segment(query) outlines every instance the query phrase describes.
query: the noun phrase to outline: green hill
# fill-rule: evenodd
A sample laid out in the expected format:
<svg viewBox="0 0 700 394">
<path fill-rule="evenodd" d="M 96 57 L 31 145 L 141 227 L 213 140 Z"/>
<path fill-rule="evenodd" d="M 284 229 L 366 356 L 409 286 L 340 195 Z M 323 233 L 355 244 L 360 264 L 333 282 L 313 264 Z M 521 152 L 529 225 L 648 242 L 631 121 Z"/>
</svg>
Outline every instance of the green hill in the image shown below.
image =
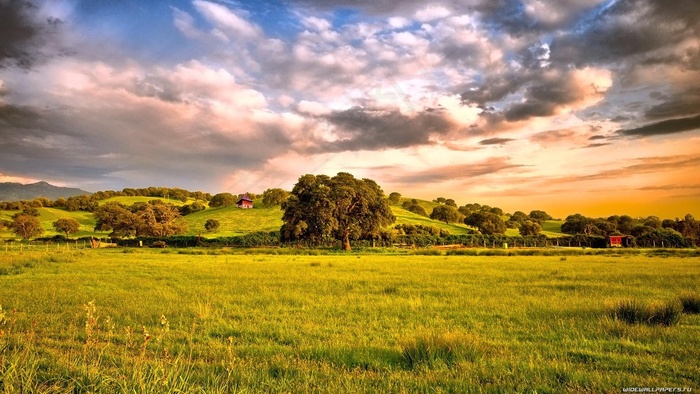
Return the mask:
<svg viewBox="0 0 700 394">
<path fill-rule="evenodd" d="M 141 202 L 146 203 L 153 200 L 159 200 L 163 202 L 171 204 L 175 206 L 181 206 L 186 204 L 190 204 L 196 200 L 190 198 L 186 203 L 176 199 L 166 199 L 162 197 L 135 196 L 118 196 L 107 199 L 99 201 L 99 206 L 104 205 L 111 202 L 115 202 L 123 204 L 129 206 Z"/>
<path fill-rule="evenodd" d="M 233 206 L 218 208 L 211 208 L 185 216 L 189 226 L 188 235 L 195 235 L 200 234 L 210 237 L 219 237 L 240 235 L 253 232 L 262 231 L 267 232 L 279 230 L 282 225 L 282 212 L 278 206 L 272 207 L 264 207 L 261 203 L 257 202 L 252 209 L 241 209 Z M 212 234 L 207 234 L 204 225 L 208 219 L 214 219 L 220 221 L 220 230 Z"/>
<path fill-rule="evenodd" d="M 71 212 L 58 208 L 38 208 L 39 217 L 44 233 L 41 237 L 49 237 L 62 234 L 55 231 L 52 225 L 55 220 L 66 218 L 71 218 L 77 220 L 81 226 L 80 232 L 71 235 L 71 237 L 90 237 L 88 236 L 104 237 L 106 233 L 101 233 L 93 231 L 95 225 L 95 221 L 92 213 L 79 211 L 77 212 Z M 21 211 L 0 211 L 0 221 L 11 221 L 13 215 Z M 0 239 L 13 239 L 17 237 L 8 229 L 5 229 L 0 232 Z"/>
<path fill-rule="evenodd" d="M 265 232 L 278 231 L 282 225 L 282 212 L 279 206 L 271 207 L 263 206 L 260 201 L 256 201 L 254 209 L 241 209 L 234 206 L 219 208 L 211 208 L 185 216 L 188 226 L 187 235 L 202 235 L 206 237 L 224 237 L 241 235 L 260 231 Z M 86 236 L 105 237 L 107 233 L 93 231 L 95 221 L 91 212 L 71 212 L 58 208 L 39 208 L 40 218 L 45 232 L 43 236 L 51 236 L 59 234 L 53 229 L 52 224 L 55 220 L 63 218 L 74 218 L 81 224 L 81 231 L 71 237 L 82 237 Z M 408 224 L 432 226 L 446 230 L 455 235 L 470 234 L 471 228 L 463 224 L 448 224 L 430 219 L 404 209 L 399 205 L 390 206 L 396 219 L 395 224 Z M 177 206 L 192 203 L 194 199 L 185 203 L 178 200 L 166 200 L 159 197 L 116 197 L 101 201 L 101 205 L 110 202 L 117 202 L 127 205 L 159 199 Z M 543 224 L 543 233 L 549 237 L 555 237 L 562 236 L 561 229 L 562 221 L 548 221 Z M 220 221 L 220 229 L 215 233 L 207 233 L 204 226 L 208 219 L 214 219 Z M 416 200 L 429 214 L 438 203 L 422 200 Z M 9 221 L 17 211 L 0 211 L 0 220 Z M 0 239 L 11 239 L 16 237 L 7 228 L 0 232 Z M 506 235 L 518 235 L 518 230 L 508 229 Z"/>
<path fill-rule="evenodd" d="M 396 218 L 396 224 L 408 224 L 432 226 L 441 228 L 450 232 L 450 234 L 457 235 L 472 233 L 470 227 L 463 224 L 457 224 L 453 223 L 447 224 L 443 222 L 436 221 L 429 218 L 409 211 L 397 206 L 392 206 L 391 208 L 393 213 Z M 425 210 L 431 213 L 432 208 L 430 210 Z"/>
</svg>

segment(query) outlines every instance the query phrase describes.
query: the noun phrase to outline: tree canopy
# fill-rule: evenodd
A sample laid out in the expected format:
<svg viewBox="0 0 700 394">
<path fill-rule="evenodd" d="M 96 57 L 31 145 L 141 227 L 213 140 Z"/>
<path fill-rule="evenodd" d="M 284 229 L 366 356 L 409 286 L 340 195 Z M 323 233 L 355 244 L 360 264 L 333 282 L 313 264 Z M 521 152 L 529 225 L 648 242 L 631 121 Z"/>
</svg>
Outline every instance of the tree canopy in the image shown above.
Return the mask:
<svg viewBox="0 0 700 394">
<path fill-rule="evenodd" d="M 280 188 L 271 188 L 264 191 L 262 195 L 262 201 L 264 205 L 271 206 L 279 206 L 288 198 L 290 193 Z"/>
<path fill-rule="evenodd" d="M 207 232 L 217 232 L 220 227 L 220 223 L 218 220 L 214 219 L 208 219 L 205 223 L 204 227 Z"/>
<path fill-rule="evenodd" d="M 14 234 L 24 239 L 29 239 L 41 235 L 44 231 L 38 218 L 35 216 L 33 216 L 21 213 L 13 216 L 13 220 L 10 224 L 9 228 L 10 227 Z"/>
<path fill-rule="evenodd" d="M 129 207 L 115 202 L 106 204 L 93 213 L 97 221 L 95 229 L 99 231 L 111 231 L 114 236 L 169 236 L 185 233 L 188 224 L 183 220 L 177 207 L 170 204 L 166 204 L 159 200 L 154 200 L 147 203 L 136 203 Z"/>
<path fill-rule="evenodd" d="M 481 233 L 485 235 L 498 234 L 503 234 L 506 230 L 506 225 L 499 215 L 489 212 L 474 212 L 467 217 L 464 221 L 465 224 L 478 228 Z"/>
<path fill-rule="evenodd" d="M 56 231 L 65 233 L 66 237 L 79 231 L 80 229 L 80 223 L 76 220 L 72 218 L 63 218 L 55 221 L 51 224 Z"/>
<path fill-rule="evenodd" d="M 230 193 L 220 193 L 213 196 L 209 202 L 209 206 L 214 208 L 219 207 L 225 207 L 233 205 L 237 202 L 237 197 Z"/>
<path fill-rule="evenodd" d="M 538 221 L 527 220 L 522 222 L 519 228 L 520 235 L 525 236 L 536 236 L 540 234 L 542 230 L 542 228 Z"/>
<path fill-rule="evenodd" d="M 290 197 L 282 204 L 284 224 L 281 229 L 282 241 L 303 239 L 319 244 L 332 240 L 340 240 L 344 250 L 351 250 L 350 240 L 377 236 L 382 228 L 391 224 L 395 221 L 388 202 L 381 188 L 371 179 L 357 179 L 351 174 L 342 172 L 331 178 L 325 175 L 313 175 L 309 174 L 302 176 L 292 190 Z"/>
<path fill-rule="evenodd" d="M 430 215 L 430 219 L 437 220 L 447 223 L 457 223 L 463 221 L 464 217 L 455 207 L 448 205 L 437 205 L 432 211 Z"/>
</svg>

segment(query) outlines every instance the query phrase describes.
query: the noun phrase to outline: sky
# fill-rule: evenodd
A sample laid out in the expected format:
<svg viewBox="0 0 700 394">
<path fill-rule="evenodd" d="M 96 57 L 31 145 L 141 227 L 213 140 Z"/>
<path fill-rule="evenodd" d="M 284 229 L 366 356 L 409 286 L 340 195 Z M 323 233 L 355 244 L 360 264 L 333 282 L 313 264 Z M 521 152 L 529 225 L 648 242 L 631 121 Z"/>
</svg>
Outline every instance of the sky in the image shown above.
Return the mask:
<svg viewBox="0 0 700 394">
<path fill-rule="evenodd" d="M 700 214 L 700 3 L 696 0 L 286 0 L 264 1 L 209 0 L 0 0 L 0 182 L 47 182 L 92 191 L 154 186 L 174 187 L 209 192 L 261 192 L 274 186 L 290 190 L 300 175 L 347 173 L 376 180 L 387 194 L 396 191 L 405 196 L 425 199 L 452 198 L 460 205 L 474 202 L 500 207 L 507 212 L 542 209 L 559 218 L 576 212 L 593 217 L 623 214 L 669 218 Z"/>
</svg>

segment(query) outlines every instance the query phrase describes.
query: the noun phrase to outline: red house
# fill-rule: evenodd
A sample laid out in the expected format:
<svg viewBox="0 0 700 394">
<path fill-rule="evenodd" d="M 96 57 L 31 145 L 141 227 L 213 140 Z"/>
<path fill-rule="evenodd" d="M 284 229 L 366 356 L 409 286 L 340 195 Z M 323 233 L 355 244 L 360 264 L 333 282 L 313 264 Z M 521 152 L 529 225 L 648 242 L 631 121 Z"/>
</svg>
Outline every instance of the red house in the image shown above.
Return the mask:
<svg viewBox="0 0 700 394">
<path fill-rule="evenodd" d="M 246 192 L 241 198 L 237 201 L 236 206 L 240 208 L 247 209 L 253 208 L 253 201 Z"/>
<path fill-rule="evenodd" d="M 626 247 L 630 246 L 629 236 L 616 235 L 614 236 L 609 236 L 608 239 L 607 246 L 610 247 Z"/>
</svg>

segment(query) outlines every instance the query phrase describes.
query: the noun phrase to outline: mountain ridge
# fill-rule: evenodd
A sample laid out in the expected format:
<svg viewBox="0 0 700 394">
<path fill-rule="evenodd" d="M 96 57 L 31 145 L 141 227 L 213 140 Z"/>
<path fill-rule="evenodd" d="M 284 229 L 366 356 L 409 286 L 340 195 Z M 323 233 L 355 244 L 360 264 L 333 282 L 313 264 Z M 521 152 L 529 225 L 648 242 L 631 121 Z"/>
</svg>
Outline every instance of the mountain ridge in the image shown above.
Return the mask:
<svg viewBox="0 0 700 394">
<path fill-rule="evenodd" d="M 34 183 L 26 184 L 10 182 L 6 182 L 0 183 L 0 201 L 10 202 L 15 201 L 32 200 L 36 198 L 44 197 L 50 200 L 55 200 L 61 198 L 67 198 L 80 195 L 90 195 L 92 193 L 76 188 L 71 188 L 55 186 L 45 181 L 41 181 Z"/>
</svg>

